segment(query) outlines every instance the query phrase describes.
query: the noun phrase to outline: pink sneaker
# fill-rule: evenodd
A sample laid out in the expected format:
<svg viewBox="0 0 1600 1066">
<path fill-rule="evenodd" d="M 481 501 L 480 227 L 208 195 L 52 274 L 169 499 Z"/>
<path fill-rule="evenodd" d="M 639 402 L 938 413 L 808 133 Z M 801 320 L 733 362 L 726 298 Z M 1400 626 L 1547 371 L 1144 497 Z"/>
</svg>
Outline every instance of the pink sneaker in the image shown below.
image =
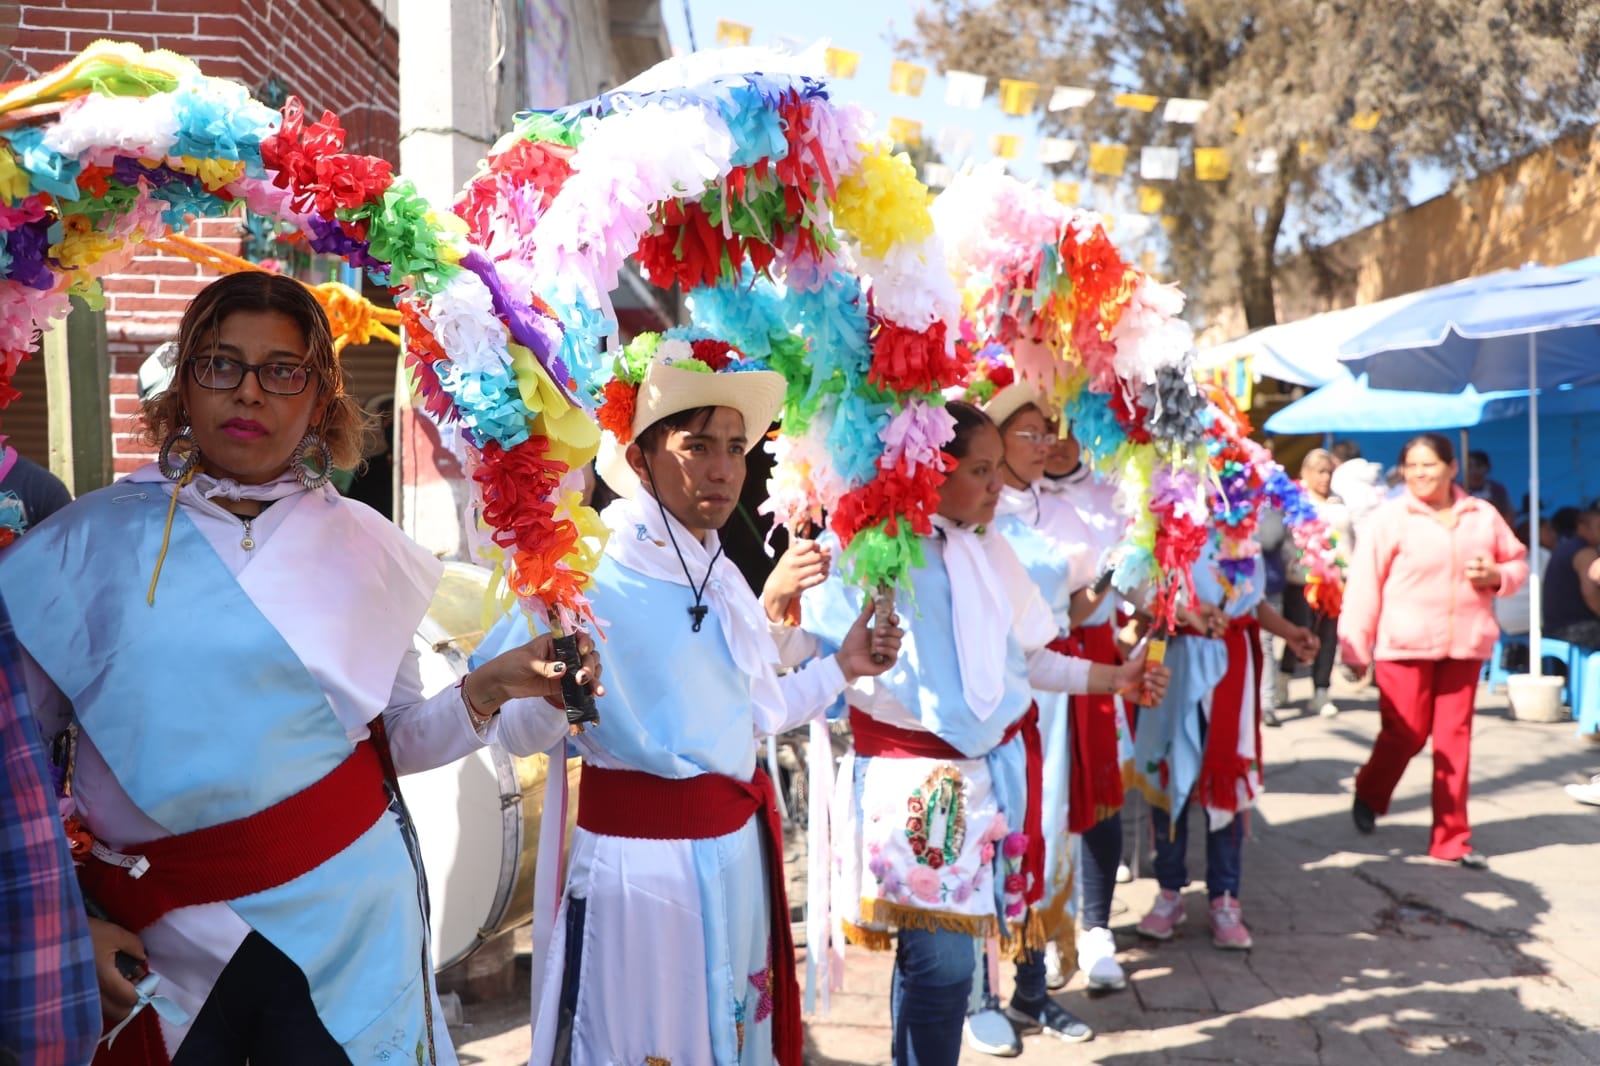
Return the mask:
<svg viewBox="0 0 1600 1066">
<path fill-rule="evenodd" d="M 1176 926 L 1183 923 L 1186 917 L 1180 893 L 1173 890 L 1162 889 L 1150 911 L 1141 919 L 1136 928 L 1138 934 L 1147 938 L 1164 941 L 1172 938 Z"/>
<path fill-rule="evenodd" d="M 1252 936 L 1243 924 L 1241 906 L 1237 899 L 1226 893 L 1211 902 L 1210 922 L 1213 943 L 1217 948 L 1231 950 L 1247 950 L 1253 946 Z"/>
</svg>

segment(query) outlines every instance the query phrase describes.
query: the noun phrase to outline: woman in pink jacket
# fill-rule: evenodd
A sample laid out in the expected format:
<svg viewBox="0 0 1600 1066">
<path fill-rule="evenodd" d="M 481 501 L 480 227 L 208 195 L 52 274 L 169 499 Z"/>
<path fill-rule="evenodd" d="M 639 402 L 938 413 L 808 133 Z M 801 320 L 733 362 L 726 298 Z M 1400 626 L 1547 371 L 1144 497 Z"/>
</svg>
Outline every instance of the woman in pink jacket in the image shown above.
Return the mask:
<svg viewBox="0 0 1600 1066">
<path fill-rule="evenodd" d="M 1528 577 L 1525 549 L 1490 503 L 1470 497 L 1454 483 L 1458 467 L 1448 438 L 1427 432 L 1412 439 L 1401 452 L 1407 492 L 1375 511 L 1357 544 L 1338 630 L 1344 662 L 1360 672 L 1372 661 L 1380 697 L 1381 728 L 1369 760 L 1356 776 L 1352 817 L 1360 832 L 1373 833 L 1377 815 L 1387 813 L 1391 795 L 1409 761 L 1432 735 L 1434 764 L 1430 856 L 1474 869 L 1488 866 L 1484 855 L 1472 849 L 1466 811 L 1471 731 L 1477 680 L 1499 634 L 1490 605 L 1494 596 L 1510 596 Z"/>
</svg>

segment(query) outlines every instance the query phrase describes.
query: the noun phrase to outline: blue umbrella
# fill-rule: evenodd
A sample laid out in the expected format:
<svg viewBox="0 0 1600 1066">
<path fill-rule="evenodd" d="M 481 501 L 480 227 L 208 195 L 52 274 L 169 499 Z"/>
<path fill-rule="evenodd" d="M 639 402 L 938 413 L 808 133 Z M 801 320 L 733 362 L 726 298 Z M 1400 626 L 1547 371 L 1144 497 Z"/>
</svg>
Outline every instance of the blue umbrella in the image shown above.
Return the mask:
<svg viewBox="0 0 1600 1066">
<path fill-rule="evenodd" d="M 1366 375 L 1333 381 L 1280 409 L 1265 421 L 1263 430 L 1275 434 L 1402 432 L 1467 428 L 1484 423 L 1527 416 L 1531 404 L 1528 391 L 1480 392 L 1470 386 L 1458 393 L 1430 393 L 1372 388 Z M 1572 415 L 1600 412 L 1600 386 L 1571 389 L 1544 389 L 1538 401 L 1542 415 Z"/>
<path fill-rule="evenodd" d="M 1341 357 L 1355 373 L 1366 373 L 1373 387 L 1451 393 L 1471 386 L 1481 391 L 1524 390 L 1529 392 L 1530 514 L 1539 514 L 1538 434 L 1539 386 L 1600 384 L 1600 275 L 1581 263 L 1555 268 L 1531 267 L 1485 275 L 1432 289 L 1339 346 Z M 1529 586 L 1531 660 L 1534 676 L 1540 673 L 1539 643 L 1542 636 L 1542 605 L 1536 537 Z"/>
</svg>

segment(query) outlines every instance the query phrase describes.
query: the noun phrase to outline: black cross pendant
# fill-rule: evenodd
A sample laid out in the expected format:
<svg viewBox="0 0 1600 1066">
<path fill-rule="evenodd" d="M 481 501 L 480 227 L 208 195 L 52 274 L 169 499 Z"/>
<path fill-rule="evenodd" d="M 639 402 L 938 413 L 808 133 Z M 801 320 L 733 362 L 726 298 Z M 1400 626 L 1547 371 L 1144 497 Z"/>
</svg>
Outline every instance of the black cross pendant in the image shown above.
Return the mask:
<svg viewBox="0 0 1600 1066">
<path fill-rule="evenodd" d="M 692 631 L 696 633 L 700 632 L 704 619 L 710 609 L 706 606 L 697 604 L 687 609 L 692 619 Z"/>
</svg>

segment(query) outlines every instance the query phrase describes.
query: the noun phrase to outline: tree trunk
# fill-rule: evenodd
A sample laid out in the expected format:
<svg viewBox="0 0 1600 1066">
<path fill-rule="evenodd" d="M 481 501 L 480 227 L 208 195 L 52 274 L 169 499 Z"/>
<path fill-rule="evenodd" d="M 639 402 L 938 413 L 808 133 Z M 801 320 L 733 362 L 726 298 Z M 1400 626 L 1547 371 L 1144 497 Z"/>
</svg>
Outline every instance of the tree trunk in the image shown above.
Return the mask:
<svg viewBox="0 0 1600 1066">
<path fill-rule="evenodd" d="M 1272 196 L 1263 219 L 1257 225 L 1254 212 L 1247 206 L 1243 208 L 1245 215 L 1240 229 L 1244 233 L 1240 272 L 1240 295 L 1249 331 L 1276 324 L 1275 287 L 1276 262 L 1275 245 L 1285 217 L 1288 197 L 1293 181 L 1294 152 L 1280 153 L 1280 166 L 1273 178 Z"/>
</svg>

